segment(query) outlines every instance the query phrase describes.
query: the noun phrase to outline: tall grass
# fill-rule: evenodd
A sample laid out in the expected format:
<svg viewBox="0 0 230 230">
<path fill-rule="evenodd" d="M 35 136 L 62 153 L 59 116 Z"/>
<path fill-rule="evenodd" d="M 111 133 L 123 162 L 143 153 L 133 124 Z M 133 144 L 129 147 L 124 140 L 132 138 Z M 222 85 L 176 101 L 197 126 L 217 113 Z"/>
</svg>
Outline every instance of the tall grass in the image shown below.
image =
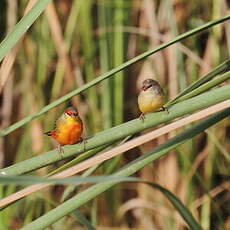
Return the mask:
<svg viewBox="0 0 230 230">
<path fill-rule="evenodd" d="M 54 1 L 48 7 L 49 0 L 42 0 L 37 2 L 25 17 L 19 21 L 25 10 L 33 1 L 16 1 L 14 7 L 10 2 L 2 6 L 0 19 L 2 24 L 0 34 L 6 34 L 0 45 L 0 59 L 7 58 L 1 63 L 0 72 L 1 108 L 0 171 L 8 175 L 22 174 L 47 176 L 78 163 L 94 154 L 99 154 L 105 147 L 114 148 L 115 142 L 127 137 L 134 138 L 137 133 L 151 127 L 169 122 L 176 118 L 228 99 L 230 70 L 228 57 L 229 43 L 229 15 L 227 15 L 227 1 L 208 1 L 195 3 L 182 0 L 176 1 L 150 1 L 94 0 Z M 226 207 L 227 198 L 226 179 L 228 173 L 229 119 L 222 120 L 227 116 L 226 110 L 221 116 L 217 114 L 199 123 L 187 126 L 125 153 L 122 157 L 116 158 L 86 170 L 82 175 L 109 175 L 114 173 L 124 177 L 133 173 L 141 179 L 156 183 L 168 189 L 182 201 L 203 229 L 227 229 L 229 224 Z M 63 228 L 72 229 L 81 226 L 75 217 L 80 218 L 80 223 L 90 228 L 113 227 L 129 229 L 186 229 L 185 224 L 175 213 L 175 209 L 167 203 L 165 196 L 141 184 L 122 183 L 114 188 L 115 183 L 100 183 L 88 188 L 84 185 L 66 187 L 58 185 L 47 190 L 43 190 L 6 207 L 0 214 L 0 229 L 10 229 L 29 228 L 36 225 L 38 229 L 53 223 L 55 229 Z M 61 159 L 56 150 L 48 151 L 56 147 L 49 138 L 43 136 L 43 132 L 53 128 L 57 118 L 70 103 L 77 107 L 85 125 L 85 137 L 89 135 L 85 154 L 81 144 L 65 147 L 65 156 Z M 138 119 L 139 113 L 136 103 L 136 99 L 141 81 L 152 76 L 159 80 L 166 93 L 169 109 L 169 114 L 162 112 L 147 115 L 144 123 Z M 9 185 L 0 187 L 1 197 L 5 197 L 22 188 Z M 178 131 L 183 133 L 178 135 L 185 140 L 167 148 L 178 136 L 172 138 Z M 58 217 L 49 219 L 54 213 L 58 209 Z M 112 188 L 105 196 L 101 193 Z M 13 28 L 17 17 L 19 23 Z M 61 210 L 65 205 L 67 212 Z M 17 48 L 12 48 L 18 41 Z M 78 211 L 68 215 L 77 208 Z M 146 151 L 151 153 L 142 156 Z M 2 16 L 7 12 L 7 17 Z M 10 21 L 13 16 L 15 21 Z M 164 158 L 158 159 L 163 154 Z"/>
</svg>

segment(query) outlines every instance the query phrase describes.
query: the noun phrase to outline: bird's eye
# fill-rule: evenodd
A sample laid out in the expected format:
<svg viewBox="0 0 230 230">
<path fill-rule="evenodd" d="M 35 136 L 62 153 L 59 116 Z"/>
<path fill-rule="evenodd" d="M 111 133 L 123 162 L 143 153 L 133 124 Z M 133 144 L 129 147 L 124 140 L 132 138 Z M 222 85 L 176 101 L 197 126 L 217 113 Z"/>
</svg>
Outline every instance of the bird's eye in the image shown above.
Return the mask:
<svg viewBox="0 0 230 230">
<path fill-rule="evenodd" d="M 65 113 L 70 116 L 72 115 L 72 112 L 68 110 L 66 110 Z"/>
</svg>

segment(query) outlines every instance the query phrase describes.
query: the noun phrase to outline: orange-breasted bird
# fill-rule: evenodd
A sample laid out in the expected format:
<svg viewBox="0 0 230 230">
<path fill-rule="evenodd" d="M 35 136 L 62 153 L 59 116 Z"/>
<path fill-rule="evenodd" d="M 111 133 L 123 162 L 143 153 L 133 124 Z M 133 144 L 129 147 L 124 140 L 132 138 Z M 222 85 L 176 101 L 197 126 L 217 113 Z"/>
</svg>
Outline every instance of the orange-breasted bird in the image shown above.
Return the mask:
<svg viewBox="0 0 230 230">
<path fill-rule="evenodd" d="M 59 143 L 58 148 L 61 154 L 65 153 L 61 147 L 63 145 L 69 145 L 84 141 L 83 140 L 82 136 L 83 128 L 83 123 L 81 119 L 78 114 L 78 112 L 75 108 L 71 107 L 68 107 L 61 116 L 56 122 L 56 126 L 55 129 L 44 133 L 45 134 L 52 137 L 53 138 Z"/>
<path fill-rule="evenodd" d="M 152 79 L 147 79 L 142 82 L 142 87 L 140 92 L 138 96 L 138 106 L 141 112 L 140 118 L 143 120 L 146 113 L 154 112 L 160 108 L 167 111 L 168 112 L 167 108 L 164 107 L 164 95 L 163 90 L 159 83 L 156 81 Z"/>
</svg>

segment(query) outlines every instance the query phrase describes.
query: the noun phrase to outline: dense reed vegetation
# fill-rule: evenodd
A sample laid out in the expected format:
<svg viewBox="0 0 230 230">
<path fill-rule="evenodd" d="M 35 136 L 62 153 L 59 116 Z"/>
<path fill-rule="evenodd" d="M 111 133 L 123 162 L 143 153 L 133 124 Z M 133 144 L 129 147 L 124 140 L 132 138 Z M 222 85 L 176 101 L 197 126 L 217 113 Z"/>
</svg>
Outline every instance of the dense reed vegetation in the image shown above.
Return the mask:
<svg viewBox="0 0 230 230">
<path fill-rule="evenodd" d="M 1 106 L 0 115 L 0 229 L 64 229 L 105 229 L 139 230 L 144 229 L 163 230 L 206 229 L 228 229 L 230 224 L 227 208 L 229 183 L 226 179 L 229 175 L 230 123 L 230 82 L 230 21 L 229 6 L 226 0 L 189 1 L 183 0 L 55 0 L 23 0 L 21 1 L 2 1 L 0 11 L 0 102 Z M 78 144 L 64 147 L 64 157 L 56 150 L 56 143 L 42 133 L 53 128 L 56 120 L 68 105 L 76 107 L 84 123 L 84 136 L 87 140 L 85 146 Z M 163 111 L 147 114 L 144 122 L 139 119 L 140 113 L 137 106 L 137 98 L 142 80 L 152 77 L 159 81 L 164 89 L 166 103 L 169 113 Z M 59 179 L 77 174 L 82 178 L 75 177 L 65 180 Z M 51 181 L 43 179 L 50 176 L 59 177 Z M 29 187 L 24 184 L 33 183 L 38 183 Z M 45 182 L 56 183 L 49 187 Z M 23 174 L 32 178 L 18 177 Z M 98 178 L 89 176 L 105 176 Z M 17 191 L 21 191 L 21 197 Z"/>
</svg>

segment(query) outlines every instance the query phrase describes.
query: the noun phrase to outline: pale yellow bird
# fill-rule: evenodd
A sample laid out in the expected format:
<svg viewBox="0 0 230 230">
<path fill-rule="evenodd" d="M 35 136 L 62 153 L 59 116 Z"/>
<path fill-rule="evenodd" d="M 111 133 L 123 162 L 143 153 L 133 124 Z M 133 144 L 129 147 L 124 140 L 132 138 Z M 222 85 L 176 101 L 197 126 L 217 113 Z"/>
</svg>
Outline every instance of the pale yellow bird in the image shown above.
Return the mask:
<svg viewBox="0 0 230 230">
<path fill-rule="evenodd" d="M 163 109 L 161 110 L 167 110 L 168 113 L 167 107 L 166 109 L 164 106 L 164 95 L 163 90 L 159 83 L 156 81 L 152 79 L 147 79 L 143 81 L 141 90 L 138 96 L 138 105 L 141 112 L 140 118 L 143 120 L 144 119 L 144 115 L 147 113 L 153 112 L 161 108 Z"/>
</svg>

